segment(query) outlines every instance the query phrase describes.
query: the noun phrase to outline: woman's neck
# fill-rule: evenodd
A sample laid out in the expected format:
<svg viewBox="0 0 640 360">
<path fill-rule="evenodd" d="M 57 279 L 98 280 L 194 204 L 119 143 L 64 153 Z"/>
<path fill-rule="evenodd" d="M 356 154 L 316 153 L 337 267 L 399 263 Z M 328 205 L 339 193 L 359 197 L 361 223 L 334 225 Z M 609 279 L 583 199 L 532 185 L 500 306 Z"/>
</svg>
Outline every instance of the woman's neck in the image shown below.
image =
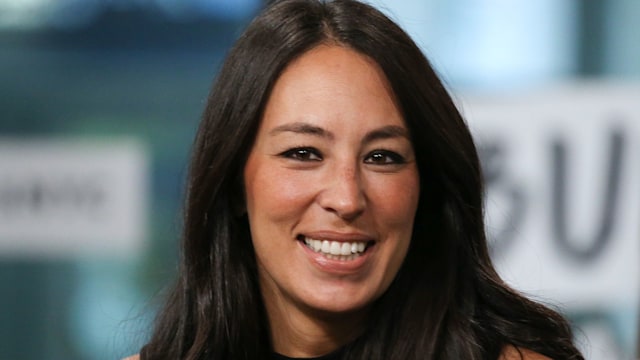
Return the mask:
<svg viewBox="0 0 640 360">
<path fill-rule="evenodd" d="M 362 333 L 365 316 L 365 311 L 361 311 L 344 314 L 328 314 L 298 307 L 293 308 L 289 306 L 284 307 L 282 302 L 271 303 L 267 301 L 266 308 L 269 319 L 273 345 L 275 352 L 290 357 L 317 357 L 330 353 L 352 341 Z"/>
</svg>

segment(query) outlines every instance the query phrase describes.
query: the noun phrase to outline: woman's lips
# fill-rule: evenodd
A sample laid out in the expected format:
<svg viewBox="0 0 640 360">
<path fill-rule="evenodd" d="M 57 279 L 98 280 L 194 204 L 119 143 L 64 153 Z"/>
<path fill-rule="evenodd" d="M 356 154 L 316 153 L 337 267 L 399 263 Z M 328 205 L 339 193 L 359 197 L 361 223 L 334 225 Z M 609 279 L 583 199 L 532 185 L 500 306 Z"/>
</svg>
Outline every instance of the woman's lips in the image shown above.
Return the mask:
<svg viewBox="0 0 640 360">
<path fill-rule="evenodd" d="M 324 239 L 317 239 L 304 236 L 299 237 L 303 243 L 310 249 L 325 256 L 330 259 L 346 261 L 354 259 L 366 251 L 368 245 L 373 243 L 373 241 L 340 241 Z"/>
<path fill-rule="evenodd" d="M 317 235 L 310 236 L 300 235 L 297 238 L 307 254 L 316 265 L 320 267 L 323 271 L 343 273 L 357 270 L 365 264 L 372 247 L 376 242 L 367 237 L 358 235 L 344 236 L 334 236 L 321 238 Z"/>
</svg>

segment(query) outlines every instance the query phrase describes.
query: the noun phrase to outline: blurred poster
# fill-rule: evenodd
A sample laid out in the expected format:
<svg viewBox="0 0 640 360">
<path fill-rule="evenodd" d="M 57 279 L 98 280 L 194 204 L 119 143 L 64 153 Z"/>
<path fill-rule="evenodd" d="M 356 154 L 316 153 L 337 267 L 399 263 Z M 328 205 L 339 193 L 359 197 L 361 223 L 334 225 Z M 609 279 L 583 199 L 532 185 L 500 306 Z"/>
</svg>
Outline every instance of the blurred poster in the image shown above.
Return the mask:
<svg viewBox="0 0 640 360">
<path fill-rule="evenodd" d="M 601 82 L 583 82 L 539 89 L 528 94 L 494 97 L 464 96 L 463 104 L 464 114 L 478 143 L 484 167 L 487 190 L 487 220 L 494 259 L 501 275 L 517 289 L 544 302 L 557 306 L 568 315 L 581 331 L 577 333 L 577 340 L 588 359 L 631 359 L 635 347 L 640 289 L 639 267 L 640 259 L 640 85 L 616 84 Z"/>
<path fill-rule="evenodd" d="M 133 140 L 71 140 L 42 138 L 29 140 L 0 138 L 0 257 L 43 257 L 64 258 L 76 256 L 132 256 L 141 250 L 146 235 L 148 162 L 144 146 Z"/>
</svg>

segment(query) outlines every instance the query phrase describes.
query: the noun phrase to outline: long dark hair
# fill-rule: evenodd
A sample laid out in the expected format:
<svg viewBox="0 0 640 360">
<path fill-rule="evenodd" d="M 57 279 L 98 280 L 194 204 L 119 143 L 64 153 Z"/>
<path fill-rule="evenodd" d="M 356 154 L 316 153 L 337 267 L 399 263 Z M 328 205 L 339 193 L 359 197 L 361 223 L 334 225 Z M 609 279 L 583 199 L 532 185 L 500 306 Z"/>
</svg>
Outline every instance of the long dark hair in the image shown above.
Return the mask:
<svg viewBox="0 0 640 360">
<path fill-rule="evenodd" d="M 194 146 L 188 186 L 179 278 L 157 320 L 151 340 L 140 353 L 143 360 L 168 359 L 269 359 L 272 350 L 268 323 L 258 285 L 256 261 L 248 229 L 248 218 L 242 215 L 242 172 L 272 87 L 285 67 L 294 59 L 319 44 L 333 44 L 350 48 L 373 59 L 383 70 L 394 92 L 411 134 L 420 174 L 421 193 L 409 252 L 398 274 L 385 294 L 375 302 L 364 331 L 348 349 L 346 359 L 497 359 L 505 345 L 529 349 L 556 359 L 583 359 L 572 343 L 571 329 L 559 314 L 519 295 L 504 284 L 494 269 L 488 254 L 483 219 L 483 184 L 477 151 L 467 126 L 426 58 L 404 31 L 373 7 L 351 0 L 286 0 L 274 2 L 253 21 L 231 51 L 211 91 Z"/>
</svg>

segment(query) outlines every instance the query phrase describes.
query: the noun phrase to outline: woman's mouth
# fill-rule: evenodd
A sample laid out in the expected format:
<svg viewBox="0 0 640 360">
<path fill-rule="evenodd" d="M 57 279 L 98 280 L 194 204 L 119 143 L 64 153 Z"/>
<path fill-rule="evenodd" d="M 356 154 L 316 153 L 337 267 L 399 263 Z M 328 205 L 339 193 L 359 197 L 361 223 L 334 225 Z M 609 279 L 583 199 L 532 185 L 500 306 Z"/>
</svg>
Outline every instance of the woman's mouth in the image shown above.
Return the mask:
<svg viewBox="0 0 640 360">
<path fill-rule="evenodd" d="M 309 249 L 331 260 L 346 261 L 354 260 L 362 255 L 375 242 L 371 241 L 335 241 L 323 239 L 315 239 L 301 235 L 298 236 L 298 240 L 303 242 Z"/>
</svg>

